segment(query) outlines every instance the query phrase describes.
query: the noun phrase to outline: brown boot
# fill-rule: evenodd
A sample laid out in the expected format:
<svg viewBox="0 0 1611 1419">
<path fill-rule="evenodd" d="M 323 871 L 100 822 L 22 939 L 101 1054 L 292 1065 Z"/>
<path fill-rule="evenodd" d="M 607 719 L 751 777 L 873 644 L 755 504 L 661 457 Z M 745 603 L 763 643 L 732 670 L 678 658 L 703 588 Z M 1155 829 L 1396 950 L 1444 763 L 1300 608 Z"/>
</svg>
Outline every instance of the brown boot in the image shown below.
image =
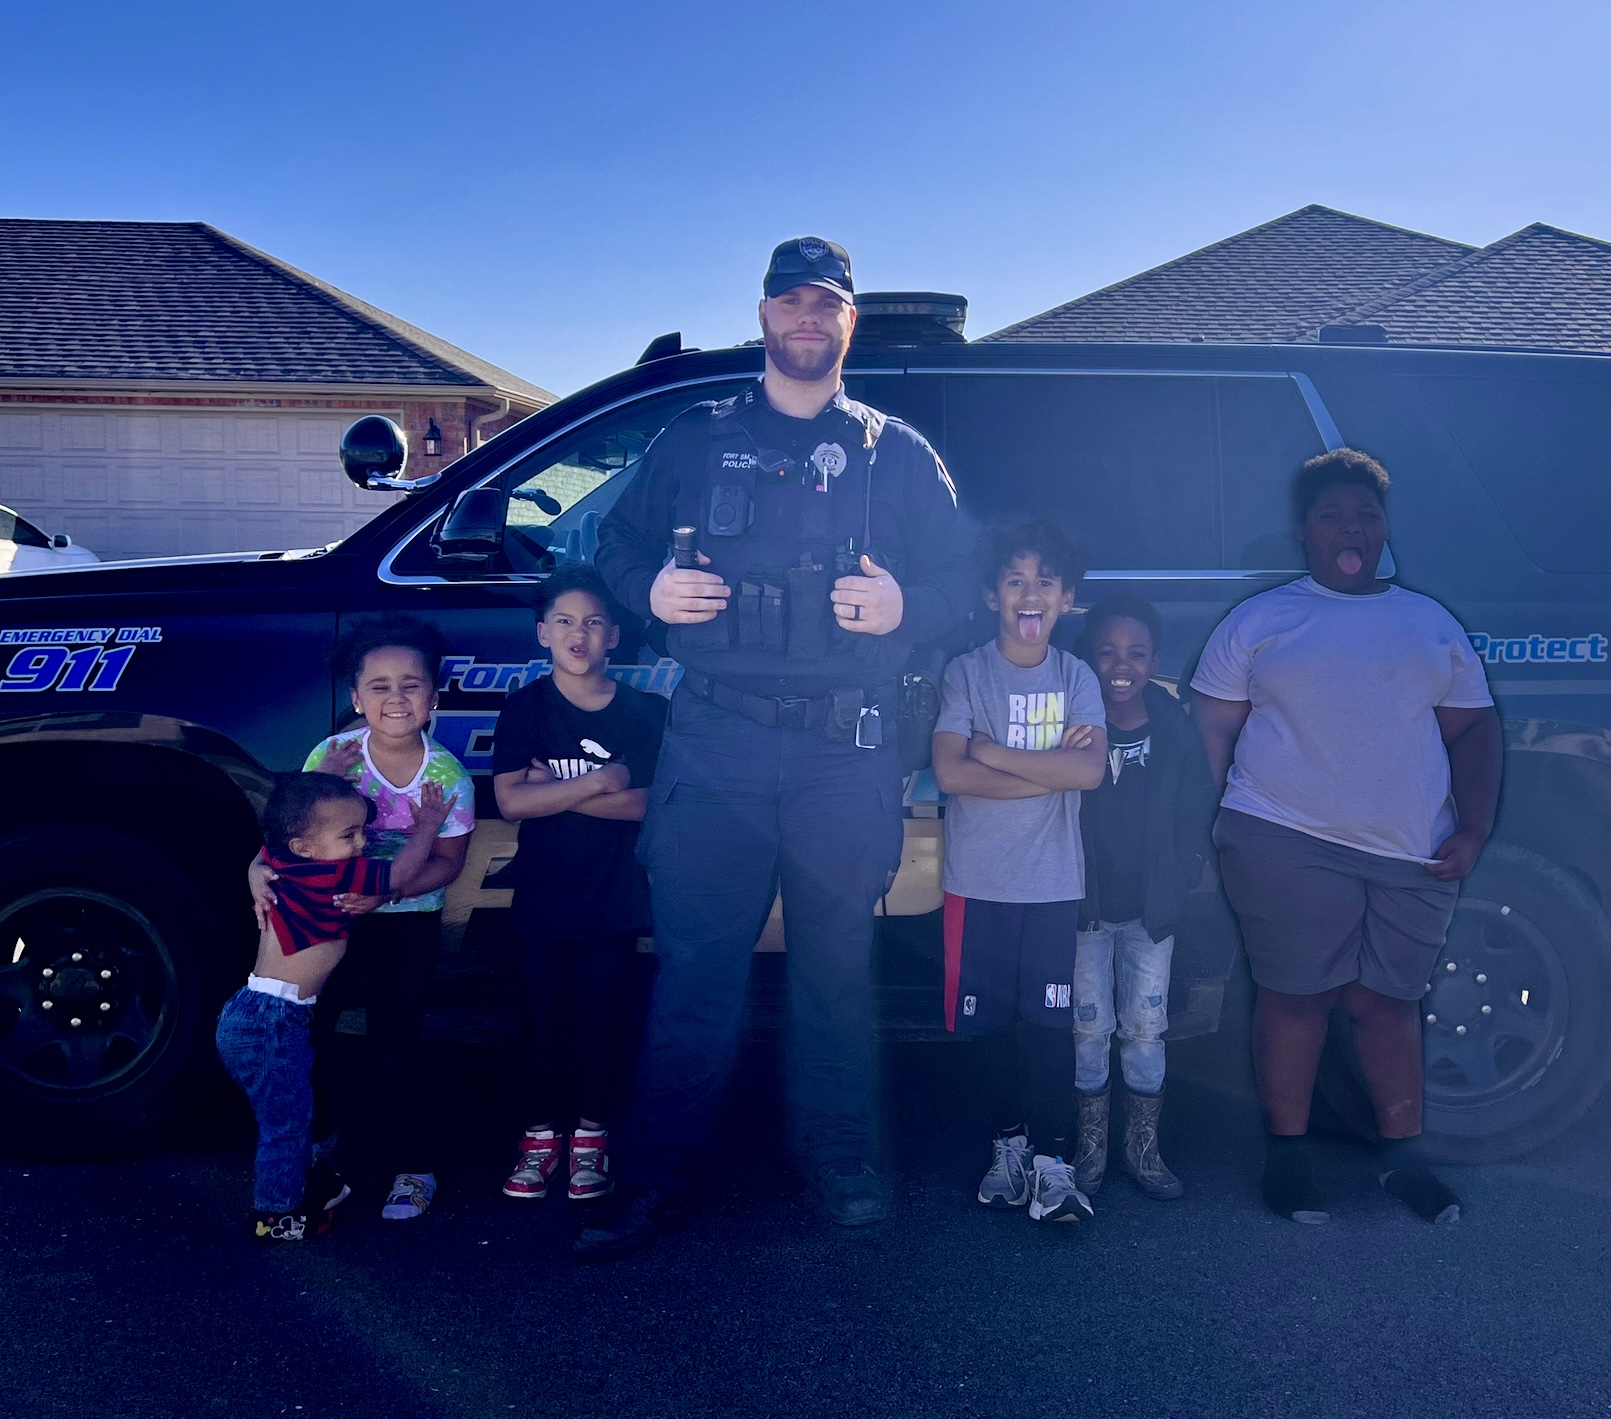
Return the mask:
<svg viewBox="0 0 1611 1419">
<path fill-rule="evenodd" d="M 1076 1092 L 1078 1111 L 1073 1163 L 1075 1181 L 1078 1188 L 1088 1196 L 1095 1194 L 1103 1181 L 1108 1157 L 1110 1091 L 1105 1089 L 1099 1093 Z"/>
<path fill-rule="evenodd" d="M 1158 1124 L 1161 1111 L 1162 1095 L 1145 1095 L 1126 1091 L 1125 1128 L 1123 1159 L 1125 1167 L 1145 1196 L 1160 1200 L 1173 1200 L 1183 1196 L 1184 1185 L 1163 1163 L 1158 1150 Z"/>
</svg>

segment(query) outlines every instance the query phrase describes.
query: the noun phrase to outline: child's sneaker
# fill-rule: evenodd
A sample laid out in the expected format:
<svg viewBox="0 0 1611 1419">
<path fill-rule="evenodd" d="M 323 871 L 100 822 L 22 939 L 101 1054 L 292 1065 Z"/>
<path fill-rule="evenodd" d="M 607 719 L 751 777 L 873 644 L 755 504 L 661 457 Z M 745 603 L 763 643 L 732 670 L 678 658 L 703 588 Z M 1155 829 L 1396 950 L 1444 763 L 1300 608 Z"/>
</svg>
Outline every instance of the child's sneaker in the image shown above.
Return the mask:
<svg viewBox="0 0 1611 1419">
<path fill-rule="evenodd" d="M 389 1220 L 410 1220 L 423 1215 L 431 1205 L 437 1189 L 434 1173 L 418 1175 L 403 1173 L 397 1175 L 382 1210 L 382 1217 Z"/>
<path fill-rule="evenodd" d="M 1033 1160 L 1033 1172 L 1030 1184 L 1029 1216 L 1033 1221 L 1076 1222 L 1094 1218 L 1094 1211 L 1089 1200 L 1076 1184 L 1072 1167 L 1061 1159 L 1037 1154 Z"/>
<path fill-rule="evenodd" d="M 560 1160 L 560 1140 L 552 1129 L 524 1132 L 519 1143 L 517 1164 L 502 1186 L 503 1195 L 522 1200 L 543 1199 L 547 1194 L 549 1180 L 557 1168 Z"/>
<path fill-rule="evenodd" d="M 993 1159 L 991 1167 L 981 1182 L 977 1195 L 980 1203 L 994 1208 L 1023 1207 L 1030 1199 L 1029 1162 L 1029 1140 L 1024 1134 L 1017 1134 L 1009 1137 L 997 1137 L 993 1143 Z"/>
<path fill-rule="evenodd" d="M 609 1175 L 609 1165 L 607 1153 L 608 1135 L 606 1131 L 579 1130 L 572 1134 L 570 1144 L 570 1168 L 568 1196 L 571 1201 L 583 1201 L 604 1197 L 614 1190 L 614 1180 Z"/>
<path fill-rule="evenodd" d="M 308 1172 L 301 1207 L 306 1219 L 308 1233 L 316 1236 L 325 1235 L 334 1221 L 334 1209 L 350 1196 L 351 1190 L 340 1174 L 323 1161 L 316 1161 Z"/>
<path fill-rule="evenodd" d="M 304 1240 L 308 1231 L 308 1218 L 299 1212 L 256 1213 L 253 1220 L 254 1234 L 258 1240 L 268 1242 L 299 1242 Z"/>
</svg>

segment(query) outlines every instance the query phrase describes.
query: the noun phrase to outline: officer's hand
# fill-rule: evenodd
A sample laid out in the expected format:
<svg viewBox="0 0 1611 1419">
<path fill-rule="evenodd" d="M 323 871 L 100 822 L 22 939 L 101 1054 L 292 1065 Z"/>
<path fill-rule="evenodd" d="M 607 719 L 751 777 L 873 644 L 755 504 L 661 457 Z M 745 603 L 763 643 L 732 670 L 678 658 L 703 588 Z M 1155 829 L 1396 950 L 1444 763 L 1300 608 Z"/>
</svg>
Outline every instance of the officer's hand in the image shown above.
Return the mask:
<svg viewBox="0 0 1611 1419">
<path fill-rule="evenodd" d="M 904 615 L 904 600 L 902 591 L 892 574 L 880 567 L 864 554 L 860 560 L 865 575 L 839 577 L 830 596 L 839 627 L 848 631 L 880 635 L 888 634 L 898 628 Z"/>
<path fill-rule="evenodd" d="M 711 621 L 727 607 L 730 590 L 717 575 L 699 570 L 678 568 L 669 560 L 652 583 L 650 598 L 651 609 L 656 618 L 666 624 L 696 624 Z M 698 553 L 700 565 L 708 565 L 710 560 L 704 553 Z"/>
</svg>

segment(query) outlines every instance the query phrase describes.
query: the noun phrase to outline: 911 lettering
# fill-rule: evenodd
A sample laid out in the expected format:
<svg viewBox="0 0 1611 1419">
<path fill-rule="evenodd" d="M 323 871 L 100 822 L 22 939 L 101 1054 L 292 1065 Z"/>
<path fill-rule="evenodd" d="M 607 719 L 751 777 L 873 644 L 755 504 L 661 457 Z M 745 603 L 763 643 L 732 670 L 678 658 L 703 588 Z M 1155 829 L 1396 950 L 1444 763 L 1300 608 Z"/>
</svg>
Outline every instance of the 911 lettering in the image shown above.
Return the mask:
<svg viewBox="0 0 1611 1419">
<path fill-rule="evenodd" d="M 25 693 L 97 691 L 114 691 L 140 643 L 161 642 L 162 627 L 136 626 L 130 627 L 83 627 L 0 629 L 0 646 L 18 646 L 0 674 L 0 693 Z"/>
<path fill-rule="evenodd" d="M 1554 637 L 1537 634 L 1515 637 L 1494 636 L 1484 632 L 1469 632 L 1469 638 L 1475 651 L 1487 663 L 1541 663 L 1564 664 L 1601 663 L 1608 661 L 1608 647 L 1611 643 L 1606 636 L 1598 633 L 1572 637 Z"/>
</svg>

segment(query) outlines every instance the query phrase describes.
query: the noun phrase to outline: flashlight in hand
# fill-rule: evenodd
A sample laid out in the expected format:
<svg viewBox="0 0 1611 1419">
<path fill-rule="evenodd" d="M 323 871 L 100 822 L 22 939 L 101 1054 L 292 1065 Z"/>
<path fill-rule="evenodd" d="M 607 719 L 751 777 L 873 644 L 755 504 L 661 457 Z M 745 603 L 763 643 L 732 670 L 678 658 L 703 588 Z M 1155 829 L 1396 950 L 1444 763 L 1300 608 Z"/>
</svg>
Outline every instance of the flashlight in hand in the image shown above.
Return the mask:
<svg viewBox="0 0 1611 1419">
<path fill-rule="evenodd" d="M 696 569 L 698 565 L 698 557 L 696 541 L 696 528 L 692 526 L 678 526 L 673 529 L 673 564 L 680 569 Z"/>
</svg>

